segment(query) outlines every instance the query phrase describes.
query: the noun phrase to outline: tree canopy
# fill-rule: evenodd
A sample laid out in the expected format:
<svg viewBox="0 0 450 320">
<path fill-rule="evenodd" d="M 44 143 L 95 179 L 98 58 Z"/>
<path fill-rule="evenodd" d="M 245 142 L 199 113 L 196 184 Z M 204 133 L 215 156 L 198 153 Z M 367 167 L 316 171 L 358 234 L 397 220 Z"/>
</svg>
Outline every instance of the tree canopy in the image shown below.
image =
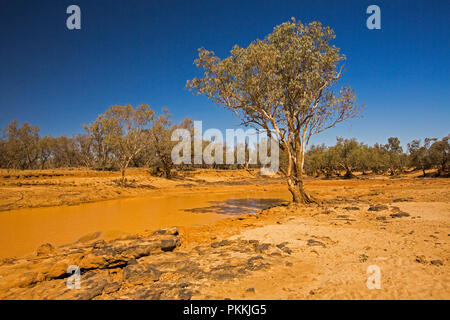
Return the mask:
<svg viewBox="0 0 450 320">
<path fill-rule="evenodd" d="M 349 118 L 357 116 L 360 109 L 355 103 L 356 98 L 352 89 L 348 87 L 337 88 L 337 83 L 343 73 L 342 62 L 345 58 L 337 47 L 331 44 L 336 35 L 331 28 L 322 26 L 321 22 L 312 22 L 306 25 L 293 19 L 275 27 L 272 33 L 266 36 L 264 40 L 255 40 L 246 49 L 235 45 L 227 58 L 221 59 L 212 52 L 203 48 L 199 49 L 199 56 L 194 63 L 204 71 L 203 77 L 197 77 L 187 82 L 187 87 L 197 94 L 203 95 L 233 111 L 246 126 L 251 126 L 266 131 L 270 137 L 279 141 L 280 147 L 287 155 L 288 163 L 285 173 L 289 189 L 292 194 L 294 202 L 314 202 L 313 198 L 303 190 L 303 175 L 304 155 L 311 136 L 322 132 Z"/>
</svg>

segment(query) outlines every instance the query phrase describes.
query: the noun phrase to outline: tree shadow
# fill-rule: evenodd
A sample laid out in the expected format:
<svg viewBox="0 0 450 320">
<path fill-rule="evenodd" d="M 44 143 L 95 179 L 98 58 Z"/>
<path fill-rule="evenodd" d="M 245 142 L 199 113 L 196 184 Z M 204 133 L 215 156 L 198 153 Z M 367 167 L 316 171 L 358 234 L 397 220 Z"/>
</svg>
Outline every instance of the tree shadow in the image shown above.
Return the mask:
<svg viewBox="0 0 450 320">
<path fill-rule="evenodd" d="M 234 199 L 223 201 L 210 201 L 210 206 L 196 208 L 186 209 L 183 211 L 194 213 L 214 213 L 230 215 L 234 215 L 249 214 L 258 212 L 259 210 L 266 209 L 277 206 L 287 203 L 287 201 L 282 199 L 266 198 L 250 198 L 248 199 Z"/>
</svg>

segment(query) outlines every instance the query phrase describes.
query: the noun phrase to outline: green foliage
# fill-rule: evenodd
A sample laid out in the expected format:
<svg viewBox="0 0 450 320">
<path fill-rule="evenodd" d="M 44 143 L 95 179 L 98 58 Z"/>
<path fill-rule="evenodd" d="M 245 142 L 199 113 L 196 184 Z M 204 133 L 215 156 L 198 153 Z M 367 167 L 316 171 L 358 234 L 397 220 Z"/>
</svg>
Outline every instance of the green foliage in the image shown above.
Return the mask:
<svg viewBox="0 0 450 320">
<path fill-rule="evenodd" d="M 286 169 L 283 171 L 287 178 L 288 185 L 295 202 L 313 202 L 312 198 L 303 190 L 302 178 L 305 152 L 311 136 L 322 132 L 349 118 L 356 117 L 360 109 L 355 103 L 356 98 L 352 89 L 345 87 L 336 90 L 337 82 L 342 74 L 343 67 L 341 63 L 345 58 L 331 42 L 335 37 L 334 31 L 317 21 L 306 25 L 293 19 L 274 28 L 273 32 L 266 36 L 264 40 L 256 40 L 244 49 L 235 44 L 228 57 L 221 59 L 212 52 L 203 48 L 199 49 L 199 56 L 194 63 L 204 71 L 203 77 L 193 79 L 187 82 L 187 87 L 197 94 L 205 95 L 213 101 L 222 105 L 236 114 L 244 125 L 270 132 L 280 141 L 280 146 L 288 161 Z"/>
<path fill-rule="evenodd" d="M 151 165 L 155 166 L 158 168 L 162 168 L 166 178 L 170 179 L 172 175 L 171 171 L 174 165 L 171 158 L 171 152 L 173 148 L 178 142 L 174 141 L 171 141 L 171 137 L 174 130 L 179 129 L 186 129 L 193 133 L 193 121 L 189 119 L 185 119 L 179 124 L 174 124 L 171 119 L 171 115 L 167 109 L 163 109 L 163 113 L 159 115 L 153 126 L 149 131 L 149 144 L 150 152 L 156 156 L 151 158 Z"/>
<path fill-rule="evenodd" d="M 8 126 L 3 129 L 4 136 L 6 138 L 2 144 L 4 157 L 4 163 L 3 165 L 9 168 L 20 169 L 36 168 L 39 155 L 39 127 L 35 126 L 31 126 L 27 121 L 20 128 L 18 125 L 18 121 L 14 119 Z"/>
<path fill-rule="evenodd" d="M 311 146 L 306 155 L 305 170 L 309 175 L 330 177 L 333 176 L 340 176 L 342 172 L 348 177 L 353 177 L 353 172 L 358 171 L 364 174 L 372 173 L 377 174 L 389 173 L 395 175 L 405 171 L 410 167 L 414 167 L 417 170 L 422 170 L 425 177 L 427 169 L 437 169 L 437 176 L 446 176 L 449 172 L 449 135 L 441 140 L 426 138 L 423 146 L 419 140 L 414 140 L 408 144 L 408 150 L 409 154 L 404 153 L 398 138 L 394 137 L 389 138 L 387 144 L 381 145 L 377 143 L 372 146 L 368 146 L 362 143 L 358 143 L 355 139 L 348 139 L 338 138 L 335 146 L 328 147 L 324 145 L 316 146 Z"/>
</svg>

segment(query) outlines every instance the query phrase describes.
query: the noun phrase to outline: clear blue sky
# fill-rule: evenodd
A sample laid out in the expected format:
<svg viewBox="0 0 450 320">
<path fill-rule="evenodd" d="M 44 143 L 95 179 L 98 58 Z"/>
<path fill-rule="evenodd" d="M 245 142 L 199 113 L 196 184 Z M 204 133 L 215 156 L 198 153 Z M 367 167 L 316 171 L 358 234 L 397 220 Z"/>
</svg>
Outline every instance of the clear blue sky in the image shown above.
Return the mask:
<svg viewBox="0 0 450 320">
<path fill-rule="evenodd" d="M 233 128 L 239 123 L 233 114 L 199 96 L 194 96 L 184 88 L 186 81 L 200 74 L 193 64 L 199 47 L 209 48 L 221 57 L 225 57 L 233 45 L 247 46 L 252 40 L 263 37 L 272 31 L 273 27 L 293 17 L 304 22 L 318 20 L 334 29 L 337 36 L 335 43 L 347 57 L 347 71 L 342 80 L 356 90 L 358 102 L 366 106 L 362 119 L 349 121 L 334 129 L 316 136 L 314 143 L 334 143 L 336 136 L 355 137 L 367 143 L 384 142 L 391 136 L 398 136 L 403 144 L 415 138 L 440 137 L 450 134 L 450 92 L 449 73 L 450 51 L 450 0 L 417 1 L 391 0 L 350 1 L 300 0 L 292 1 L 238 0 L 217 1 L 83 0 L 0 0 L 0 127 L 15 119 L 40 126 L 42 134 L 62 135 L 83 132 L 81 124 L 90 122 L 111 105 L 147 103 L 157 110 L 167 106 L 177 121 L 185 117 L 203 121 L 203 128 Z M 80 5 L 82 13 L 82 30 L 70 31 L 66 28 L 66 7 L 72 4 Z M 367 30 L 366 25 L 366 9 L 371 3 L 381 7 L 381 30 Z"/>
</svg>

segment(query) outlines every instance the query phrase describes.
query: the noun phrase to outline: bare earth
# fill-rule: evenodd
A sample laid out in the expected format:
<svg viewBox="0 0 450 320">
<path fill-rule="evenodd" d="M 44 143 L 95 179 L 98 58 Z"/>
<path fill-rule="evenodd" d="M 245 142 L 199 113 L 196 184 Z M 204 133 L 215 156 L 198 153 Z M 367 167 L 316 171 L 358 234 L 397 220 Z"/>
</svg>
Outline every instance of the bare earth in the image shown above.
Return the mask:
<svg viewBox="0 0 450 320">
<path fill-rule="evenodd" d="M 157 232 L 148 232 L 110 241 L 100 240 L 95 237 L 86 237 L 77 243 L 58 248 L 42 247 L 39 252 L 18 259 L 6 259 L 0 262 L 0 299 L 290 299 L 450 299 L 450 179 L 423 179 L 411 174 L 398 178 L 380 177 L 352 180 L 309 180 L 305 186 L 324 202 L 320 205 L 303 206 L 283 205 L 264 210 L 258 214 L 227 218 L 207 225 L 180 228 Z M 86 170 L 83 178 L 79 172 L 57 177 L 18 177 L 2 172 L 0 205 L 2 210 L 60 204 L 74 204 L 82 202 L 165 192 L 209 192 L 219 189 L 248 190 L 252 188 L 264 188 L 268 192 L 281 188 L 280 181 L 260 178 L 248 172 L 197 171 L 173 181 L 147 176 L 142 171 L 129 174 L 136 187 L 123 189 L 114 186 L 115 173 L 100 173 L 95 177 Z M 81 289 L 70 290 L 66 286 L 68 265 L 79 265 L 82 271 Z M 381 273 L 381 289 L 369 290 L 366 285 L 368 266 L 379 266 Z M 97 187 L 94 195 L 91 190 L 93 185 Z M 71 171 L 54 172 L 58 175 Z"/>
</svg>

